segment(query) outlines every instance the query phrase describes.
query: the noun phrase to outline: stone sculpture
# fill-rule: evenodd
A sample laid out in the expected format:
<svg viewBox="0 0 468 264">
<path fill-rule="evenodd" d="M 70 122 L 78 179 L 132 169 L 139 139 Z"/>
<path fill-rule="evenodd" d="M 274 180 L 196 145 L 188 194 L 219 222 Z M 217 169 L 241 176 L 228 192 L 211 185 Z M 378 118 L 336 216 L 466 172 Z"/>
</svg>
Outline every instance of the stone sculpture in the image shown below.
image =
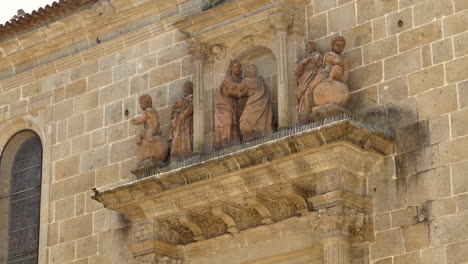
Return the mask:
<svg viewBox="0 0 468 264">
<path fill-rule="evenodd" d="M 344 107 L 349 103 L 350 95 L 347 85 L 349 74 L 349 61 L 341 56 L 346 44 L 346 40 L 342 37 L 335 37 L 332 42 L 332 51 L 326 53 L 323 57 L 323 63 L 322 68 L 319 72 L 311 85 L 313 90 L 313 98 L 315 106 L 313 111 L 316 111 L 324 106 L 337 105 Z"/>
<path fill-rule="evenodd" d="M 272 125 L 272 119 L 273 117 L 272 108 L 269 95 L 263 78 L 257 76 L 257 67 L 254 65 L 248 65 L 245 69 L 244 78 L 242 82 L 241 93 L 247 95 L 248 97 L 245 107 L 240 118 L 240 130 L 242 134 L 243 141 L 251 141 L 271 134 L 273 130 Z"/>
<path fill-rule="evenodd" d="M 237 104 L 236 99 L 244 96 L 242 89 L 242 66 L 240 62 L 234 59 L 230 64 L 227 74 L 215 96 L 214 123 L 214 149 L 221 149 L 240 142 L 237 112 Z"/>
<path fill-rule="evenodd" d="M 313 98 L 313 89 L 312 84 L 320 69 L 323 62 L 323 58 L 319 52 L 317 52 L 316 45 L 315 41 L 307 41 L 305 44 L 305 48 L 307 55 L 296 67 L 297 87 L 295 93 L 298 99 L 298 117 L 300 124 L 307 124 L 310 120 L 308 116 L 312 113 L 312 109 L 314 105 Z"/>
<path fill-rule="evenodd" d="M 142 110 L 144 111 L 142 115 L 131 120 L 133 125 L 139 125 L 143 124 L 144 130 L 137 135 L 137 140 L 139 161 L 136 170 L 142 170 L 142 169 L 158 167 L 162 166 L 168 155 L 169 151 L 169 145 L 167 140 L 161 136 L 158 113 L 152 106 L 152 97 L 146 94 L 139 97 L 139 103 Z"/>
<path fill-rule="evenodd" d="M 169 135 L 169 140 L 171 143 L 171 161 L 181 161 L 189 157 L 192 153 L 193 118 L 193 83 L 189 81 L 183 85 L 183 98 L 178 99 L 173 106 L 171 116 L 171 127 Z"/>
</svg>

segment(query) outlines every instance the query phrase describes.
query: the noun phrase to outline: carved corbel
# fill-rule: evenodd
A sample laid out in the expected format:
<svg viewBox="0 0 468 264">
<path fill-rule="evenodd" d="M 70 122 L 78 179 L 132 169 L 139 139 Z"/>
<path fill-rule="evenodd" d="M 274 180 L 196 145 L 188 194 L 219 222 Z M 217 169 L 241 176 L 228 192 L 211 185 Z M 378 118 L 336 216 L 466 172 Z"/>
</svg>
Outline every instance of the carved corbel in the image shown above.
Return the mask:
<svg viewBox="0 0 468 264">
<path fill-rule="evenodd" d="M 265 200 L 267 199 L 259 199 L 259 198 L 256 193 L 254 194 L 246 197 L 247 205 L 248 206 L 253 208 L 259 213 L 263 220 L 262 221 L 263 224 L 270 224 L 274 222 L 273 219 L 274 218 L 272 213 L 268 207 L 269 206 L 265 205 Z"/>
<path fill-rule="evenodd" d="M 234 218 L 229 215 L 227 210 L 226 209 L 227 206 L 222 203 L 219 203 L 212 205 L 211 208 L 213 215 L 220 218 L 225 222 L 227 227 L 227 231 L 232 234 L 237 234 L 239 231 L 237 224 Z M 241 209 L 236 208 L 234 209 L 239 211 L 239 215 Z"/>
<path fill-rule="evenodd" d="M 192 212 L 185 212 L 177 217 L 179 222 L 183 225 L 187 227 L 193 232 L 194 236 L 194 240 L 199 241 L 201 241 L 205 239 L 204 237 L 204 233 L 201 227 L 194 219 L 193 214 Z"/>
<path fill-rule="evenodd" d="M 300 186 L 296 184 L 291 183 L 283 186 L 282 185 L 283 194 L 288 197 L 295 203 L 296 209 L 297 214 L 302 215 L 309 211 L 310 206 L 311 207 L 309 202 L 308 202 L 307 198 L 313 195 L 313 191 L 304 187 Z"/>
</svg>

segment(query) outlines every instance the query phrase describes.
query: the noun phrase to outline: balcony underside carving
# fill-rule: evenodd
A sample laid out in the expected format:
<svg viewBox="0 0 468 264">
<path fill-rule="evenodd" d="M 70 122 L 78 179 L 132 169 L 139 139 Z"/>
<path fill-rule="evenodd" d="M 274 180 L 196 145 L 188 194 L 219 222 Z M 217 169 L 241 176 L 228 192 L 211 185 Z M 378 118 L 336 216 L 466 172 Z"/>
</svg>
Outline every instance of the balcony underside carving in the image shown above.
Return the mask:
<svg viewBox="0 0 468 264">
<path fill-rule="evenodd" d="M 314 213 L 312 226 L 321 231 L 324 237 L 337 234 L 347 237 L 353 237 L 350 241 L 358 243 L 371 239 L 369 216 L 372 210 L 372 204 L 367 194 L 367 176 L 384 155 L 392 151 L 394 143 L 378 132 L 369 130 L 351 121 L 343 120 L 300 132 L 183 168 L 163 173 L 98 193 L 93 197 L 108 208 L 121 213 L 134 223 L 134 243 L 130 247 L 135 255 L 145 255 L 155 251 L 157 256 L 167 256 L 175 260 L 180 259 L 177 247 L 227 234 L 234 234 L 262 225 L 267 225 L 293 217 L 309 216 Z"/>
</svg>

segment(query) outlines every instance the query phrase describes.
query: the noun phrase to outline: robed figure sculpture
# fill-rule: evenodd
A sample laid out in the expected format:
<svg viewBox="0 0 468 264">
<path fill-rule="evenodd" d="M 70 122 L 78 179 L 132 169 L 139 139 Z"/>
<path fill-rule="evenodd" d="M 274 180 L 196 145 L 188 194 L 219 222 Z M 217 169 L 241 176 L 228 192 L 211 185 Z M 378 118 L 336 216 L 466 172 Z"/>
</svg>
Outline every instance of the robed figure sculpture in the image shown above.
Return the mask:
<svg viewBox="0 0 468 264">
<path fill-rule="evenodd" d="M 240 62 L 234 59 L 230 64 L 227 74 L 215 96 L 214 119 L 214 149 L 220 149 L 240 143 L 237 110 L 237 103 L 236 99 L 240 98 L 244 96 L 242 89 L 242 66 Z"/>
<path fill-rule="evenodd" d="M 321 54 L 317 52 L 316 45 L 315 41 L 307 41 L 305 44 L 306 56 L 296 67 L 297 87 L 295 93 L 298 99 L 298 118 L 300 124 L 306 124 L 310 122 L 309 117 L 312 112 L 312 108 L 314 107 L 313 94 L 313 82 L 317 75 L 322 65 L 323 59 Z"/>
<path fill-rule="evenodd" d="M 245 107 L 240 118 L 240 129 L 242 136 L 244 142 L 253 140 L 270 135 L 273 131 L 272 123 L 273 119 L 273 113 L 269 93 L 262 77 L 257 76 L 257 67 L 251 64 L 245 67 L 244 74 L 244 78 L 242 82 L 242 87 L 241 91 L 247 95 L 248 97 Z"/>
<path fill-rule="evenodd" d="M 171 144 L 171 161 L 181 161 L 191 156 L 192 152 L 193 119 L 193 83 L 189 81 L 183 85 L 183 98 L 178 99 L 173 106 L 171 114 L 171 126 L 169 136 L 169 140 Z"/>
</svg>

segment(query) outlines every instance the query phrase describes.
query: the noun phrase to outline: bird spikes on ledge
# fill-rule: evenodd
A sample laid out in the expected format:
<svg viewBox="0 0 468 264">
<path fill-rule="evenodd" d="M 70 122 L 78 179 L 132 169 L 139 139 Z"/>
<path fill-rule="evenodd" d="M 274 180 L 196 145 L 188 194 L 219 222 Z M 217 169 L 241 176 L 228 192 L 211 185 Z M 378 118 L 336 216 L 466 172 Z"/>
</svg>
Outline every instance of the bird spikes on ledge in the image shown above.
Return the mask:
<svg viewBox="0 0 468 264">
<path fill-rule="evenodd" d="M 230 147 L 218 150 L 208 151 L 199 155 L 196 155 L 180 162 L 171 162 L 166 161 L 162 167 L 150 170 L 140 171 L 135 178 L 141 179 L 191 166 L 196 164 L 223 157 L 241 151 L 257 147 L 268 142 L 283 139 L 329 125 L 341 122 L 350 121 L 359 127 L 367 130 L 371 132 L 376 132 L 381 134 L 390 139 L 394 139 L 394 134 L 391 130 L 374 125 L 363 121 L 358 117 L 348 112 L 342 112 L 342 113 L 326 117 L 322 119 L 316 120 L 306 125 L 296 125 L 291 128 L 281 130 L 269 136 L 245 143 L 234 145 Z M 179 187 L 177 186 L 172 186 L 172 188 Z M 196 181 L 204 180 L 203 178 Z"/>
</svg>

